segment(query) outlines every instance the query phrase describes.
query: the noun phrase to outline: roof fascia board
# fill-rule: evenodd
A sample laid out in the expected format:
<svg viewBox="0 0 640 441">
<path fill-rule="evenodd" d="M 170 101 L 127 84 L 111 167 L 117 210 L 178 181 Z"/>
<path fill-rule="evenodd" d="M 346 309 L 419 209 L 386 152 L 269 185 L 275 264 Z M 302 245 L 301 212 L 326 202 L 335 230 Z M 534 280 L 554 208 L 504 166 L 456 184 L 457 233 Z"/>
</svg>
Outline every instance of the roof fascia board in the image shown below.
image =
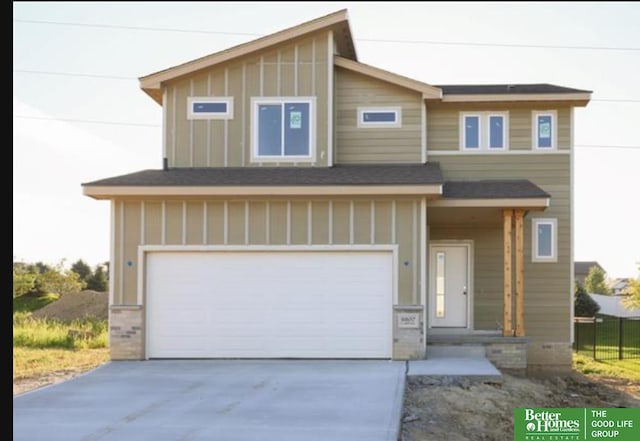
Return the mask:
<svg viewBox="0 0 640 441">
<path fill-rule="evenodd" d="M 423 93 L 423 99 L 438 99 L 442 98 L 442 90 L 434 86 L 396 74 L 388 71 L 355 61 L 336 55 L 334 58 L 334 64 L 337 66 L 391 83 L 406 88 Z"/>
<path fill-rule="evenodd" d="M 505 101 L 584 101 L 585 105 L 591 98 L 591 93 L 555 93 L 541 94 L 462 94 L 444 95 L 441 102 L 482 102 Z"/>
<path fill-rule="evenodd" d="M 98 199 L 109 199 L 115 197 L 144 196 L 234 196 L 267 196 L 271 195 L 288 196 L 314 196 L 367 195 L 403 195 L 440 196 L 442 192 L 442 184 L 428 184 L 424 185 L 350 185 L 310 186 L 87 186 L 83 186 L 83 194 Z"/>
<path fill-rule="evenodd" d="M 503 208 L 507 207 L 516 208 L 541 209 L 549 208 L 550 198 L 540 197 L 542 198 L 458 198 L 438 199 L 428 203 L 428 207 L 457 208 L 461 208 L 465 207 L 470 208 L 478 207 L 497 208 Z"/>
</svg>

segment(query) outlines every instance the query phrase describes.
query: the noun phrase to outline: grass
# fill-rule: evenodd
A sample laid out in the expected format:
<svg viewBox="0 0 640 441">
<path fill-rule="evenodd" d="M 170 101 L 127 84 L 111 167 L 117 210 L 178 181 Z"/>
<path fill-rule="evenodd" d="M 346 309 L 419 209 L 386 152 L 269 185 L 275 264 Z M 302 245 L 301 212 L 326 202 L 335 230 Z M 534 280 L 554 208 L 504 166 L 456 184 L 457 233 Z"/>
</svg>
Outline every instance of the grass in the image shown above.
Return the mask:
<svg viewBox="0 0 640 441">
<path fill-rule="evenodd" d="M 589 357 L 579 354 L 573 354 L 573 365 L 575 370 L 586 375 L 592 374 L 596 375 L 619 378 L 637 382 L 640 381 L 640 359 L 626 360 L 618 360 L 596 361 Z"/>
<path fill-rule="evenodd" d="M 58 294 L 49 293 L 51 294 L 37 295 L 39 296 L 31 295 L 24 295 L 13 299 L 13 312 L 24 313 L 29 313 L 41 308 L 48 304 L 53 302 L 59 298 Z"/>
<path fill-rule="evenodd" d="M 108 349 L 104 348 L 98 349 L 75 350 L 61 349 L 39 349 L 19 347 L 14 347 L 13 354 L 13 381 L 23 379 L 42 376 L 60 371 L 79 372 L 89 370 L 102 364 L 110 359 Z"/>
<path fill-rule="evenodd" d="M 89 318 L 67 322 L 44 319 L 33 319 L 23 313 L 14 313 L 13 322 L 13 347 L 41 349 L 53 348 L 60 349 L 93 349 L 107 347 L 108 338 L 107 333 L 107 321 Z"/>
<path fill-rule="evenodd" d="M 23 296 L 13 299 L 13 381 L 47 376 L 58 373 L 80 373 L 94 368 L 109 360 L 108 341 L 108 327 L 107 320 L 100 320 L 93 318 L 69 321 L 30 318 L 32 312 L 58 299 L 56 293 L 40 296 Z"/>
</svg>

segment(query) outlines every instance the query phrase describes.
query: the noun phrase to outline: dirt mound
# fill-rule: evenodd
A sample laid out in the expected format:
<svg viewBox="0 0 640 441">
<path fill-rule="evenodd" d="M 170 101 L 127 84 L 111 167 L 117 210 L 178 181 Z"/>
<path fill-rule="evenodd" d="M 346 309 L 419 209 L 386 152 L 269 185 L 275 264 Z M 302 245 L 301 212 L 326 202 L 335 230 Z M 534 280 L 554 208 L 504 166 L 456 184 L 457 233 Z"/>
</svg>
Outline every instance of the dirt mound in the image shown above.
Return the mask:
<svg viewBox="0 0 640 441">
<path fill-rule="evenodd" d="M 404 414 L 401 439 L 405 441 L 436 440 L 500 441 L 513 439 L 513 416 L 515 408 L 530 407 L 557 408 L 575 407 L 582 408 L 634 407 L 640 406 L 640 400 L 631 394 L 619 391 L 606 384 L 593 381 L 579 374 L 573 374 L 565 377 L 554 377 L 547 379 L 523 378 L 504 375 L 502 384 L 471 383 L 467 380 L 454 377 L 446 377 L 442 379 L 409 377 L 405 400 Z"/>
<path fill-rule="evenodd" d="M 67 321 L 89 317 L 93 317 L 106 320 L 108 317 L 108 293 L 88 290 L 77 293 L 72 293 L 64 295 L 58 300 L 49 304 L 38 310 L 33 312 L 32 318 L 44 318 L 62 320 Z"/>
</svg>

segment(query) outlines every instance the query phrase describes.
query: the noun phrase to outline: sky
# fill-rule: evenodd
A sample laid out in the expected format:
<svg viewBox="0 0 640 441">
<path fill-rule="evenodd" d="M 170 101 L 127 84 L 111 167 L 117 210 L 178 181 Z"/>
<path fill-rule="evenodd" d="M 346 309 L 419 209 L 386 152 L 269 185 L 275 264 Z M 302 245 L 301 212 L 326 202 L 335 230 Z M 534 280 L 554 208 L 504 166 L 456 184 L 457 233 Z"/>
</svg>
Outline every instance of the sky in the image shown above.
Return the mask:
<svg viewBox="0 0 640 441">
<path fill-rule="evenodd" d="M 47 3 L 13 2 L 13 260 L 54 262 L 83 259 L 93 265 L 109 260 L 109 203 L 82 196 L 80 183 L 148 168 L 161 168 L 161 107 L 139 89 L 137 78 L 256 38 L 347 7 L 359 61 L 432 84 L 550 83 L 594 91 L 592 103 L 575 111 L 575 260 L 598 260 L 612 278 L 636 276 L 640 259 L 640 80 L 640 3 L 485 3 L 319 2 L 315 3 L 127 2 Z"/>
</svg>

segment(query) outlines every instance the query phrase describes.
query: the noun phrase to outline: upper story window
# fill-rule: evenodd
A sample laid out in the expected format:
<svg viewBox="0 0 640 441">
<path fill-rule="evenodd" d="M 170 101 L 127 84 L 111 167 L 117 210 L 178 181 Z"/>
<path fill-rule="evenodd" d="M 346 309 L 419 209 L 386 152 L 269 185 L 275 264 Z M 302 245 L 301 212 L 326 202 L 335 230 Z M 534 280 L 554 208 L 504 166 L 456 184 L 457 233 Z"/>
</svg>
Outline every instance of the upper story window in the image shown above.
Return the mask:
<svg viewBox="0 0 640 441">
<path fill-rule="evenodd" d="M 505 150 L 508 146 L 508 114 L 505 112 L 479 112 L 477 113 L 461 113 L 460 120 L 460 146 L 462 150 L 471 151 L 488 151 Z"/>
<path fill-rule="evenodd" d="M 396 128 L 401 127 L 402 123 L 401 107 L 358 107 L 357 111 L 358 117 L 358 127 L 363 128 L 387 128 L 394 127 Z"/>
<path fill-rule="evenodd" d="M 555 149 L 557 145 L 557 111 L 533 111 L 533 131 L 532 135 L 533 139 L 533 145 L 534 149 Z"/>
<path fill-rule="evenodd" d="M 557 262 L 557 220 L 549 218 L 534 218 L 532 221 L 532 262 Z"/>
<path fill-rule="evenodd" d="M 233 119 L 233 97 L 187 97 L 187 118 L 191 120 L 204 119 Z"/>
<path fill-rule="evenodd" d="M 313 161 L 315 138 L 315 97 L 309 97 L 265 97 L 263 98 L 252 98 L 252 146 L 253 160 L 261 162 L 268 161 Z"/>
</svg>

